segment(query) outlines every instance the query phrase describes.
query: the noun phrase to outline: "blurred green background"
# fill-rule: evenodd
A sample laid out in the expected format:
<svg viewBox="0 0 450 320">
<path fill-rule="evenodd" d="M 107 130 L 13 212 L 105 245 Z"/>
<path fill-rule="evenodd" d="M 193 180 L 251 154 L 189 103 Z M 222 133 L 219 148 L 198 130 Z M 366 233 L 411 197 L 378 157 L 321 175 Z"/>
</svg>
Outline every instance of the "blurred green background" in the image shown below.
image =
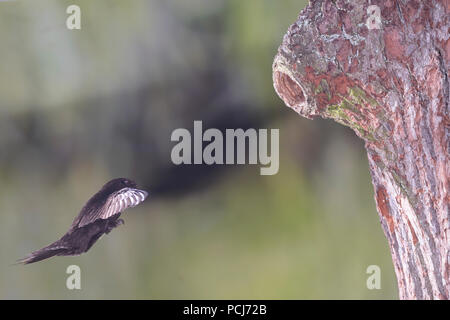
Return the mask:
<svg viewBox="0 0 450 320">
<path fill-rule="evenodd" d="M 96 299 L 397 299 L 396 282 L 388 246 L 378 219 L 363 143 L 348 129 L 329 121 L 303 119 L 286 107 L 273 90 L 271 72 L 272 60 L 285 32 L 307 2 L 298 0 L 278 1 L 269 0 L 51 1 L 0 2 L 0 57 L 0 298 L 7 299 Z M 280 170 L 275 176 L 259 176 L 259 166 L 174 166 L 170 159 L 172 130 L 182 127 L 192 130 L 194 120 L 203 120 L 204 127 L 227 128 L 280 128 Z M 11 265 L 19 258 L 58 239 L 67 229 L 85 202 L 107 181 L 116 177 L 130 177 L 152 193 L 144 204 L 124 213 L 125 224 L 103 238 L 86 254 L 75 257 L 58 257 L 27 266 Z M 71 3 L 81 6 L 82 30 L 66 29 L 66 9 Z M 66 290 L 66 268 L 73 263 L 81 267 L 81 290 Z M 381 267 L 381 290 L 368 290 L 366 268 L 374 264 Z"/>
</svg>

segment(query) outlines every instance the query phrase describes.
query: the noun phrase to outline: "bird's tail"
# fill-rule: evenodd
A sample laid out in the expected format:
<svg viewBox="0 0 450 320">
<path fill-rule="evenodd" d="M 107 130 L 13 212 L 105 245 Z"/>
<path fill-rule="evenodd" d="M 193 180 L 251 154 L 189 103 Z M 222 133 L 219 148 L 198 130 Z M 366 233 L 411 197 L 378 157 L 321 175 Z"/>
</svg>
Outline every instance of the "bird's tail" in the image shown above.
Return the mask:
<svg viewBox="0 0 450 320">
<path fill-rule="evenodd" d="M 28 264 L 36 262 L 64 253 L 67 249 L 67 248 L 61 245 L 60 240 L 57 241 L 41 249 L 34 251 L 26 257 L 17 261 L 17 264 Z"/>
</svg>

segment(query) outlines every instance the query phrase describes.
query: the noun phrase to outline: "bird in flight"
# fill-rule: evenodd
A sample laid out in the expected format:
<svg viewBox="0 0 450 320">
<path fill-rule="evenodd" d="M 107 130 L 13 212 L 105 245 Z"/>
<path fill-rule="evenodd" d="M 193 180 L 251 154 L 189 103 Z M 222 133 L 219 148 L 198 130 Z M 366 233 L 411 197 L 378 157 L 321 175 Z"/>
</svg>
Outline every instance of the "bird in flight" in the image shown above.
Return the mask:
<svg viewBox="0 0 450 320">
<path fill-rule="evenodd" d="M 73 222 L 70 228 L 65 235 L 55 242 L 41 249 L 34 251 L 25 258 L 18 261 L 18 263 L 29 264 L 55 256 L 79 255 L 89 250 L 92 246 L 103 234 L 107 234 L 113 229 L 124 223 L 123 219 L 119 219 L 120 215 L 125 209 L 136 206 L 145 200 L 148 195 L 147 191 L 137 189 L 134 181 L 124 178 L 118 178 L 110 181 L 103 186 L 100 191 L 90 198 Z"/>
</svg>

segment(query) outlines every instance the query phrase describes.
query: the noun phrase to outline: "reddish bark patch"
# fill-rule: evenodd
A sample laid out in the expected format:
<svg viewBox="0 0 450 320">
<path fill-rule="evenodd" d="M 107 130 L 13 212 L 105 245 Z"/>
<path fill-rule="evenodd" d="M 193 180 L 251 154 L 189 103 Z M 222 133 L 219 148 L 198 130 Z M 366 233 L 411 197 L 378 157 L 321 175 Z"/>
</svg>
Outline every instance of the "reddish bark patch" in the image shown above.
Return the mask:
<svg viewBox="0 0 450 320">
<path fill-rule="evenodd" d="M 349 71 L 349 66 L 348 57 L 351 51 L 352 47 L 350 41 L 346 40 L 344 41 L 340 41 L 339 44 L 340 48 L 338 50 L 336 57 L 338 61 L 342 67 L 345 73 Z"/>
<path fill-rule="evenodd" d="M 394 5 L 393 1 L 389 0 L 386 0 L 384 4 L 386 8 L 390 8 L 394 6 Z"/>
<path fill-rule="evenodd" d="M 359 64 L 358 60 L 354 58 L 355 59 L 352 59 L 350 68 L 350 72 L 352 73 L 357 71 L 359 66 Z"/>
<path fill-rule="evenodd" d="M 378 76 L 379 77 L 384 80 L 386 78 L 387 74 L 387 72 L 385 68 L 380 68 L 382 69 L 378 69 L 376 72 L 376 73 Z"/>
<path fill-rule="evenodd" d="M 403 11 L 404 16 L 406 20 L 410 22 L 414 20 L 416 17 L 419 7 L 419 3 L 411 0 L 406 6 Z"/>
<path fill-rule="evenodd" d="M 447 40 L 443 46 L 445 49 L 445 55 L 444 59 L 445 57 L 447 64 L 450 60 L 450 39 L 447 39 Z"/>
<path fill-rule="evenodd" d="M 376 191 L 376 200 L 379 211 L 387 223 L 390 231 L 392 234 L 394 231 L 394 222 L 389 209 L 388 198 L 386 189 L 382 186 L 379 186 Z"/>
<path fill-rule="evenodd" d="M 441 87 L 440 83 L 441 79 L 441 74 L 437 67 L 431 69 L 428 73 L 426 84 L 428 91 L 428 95 L 433 98 L 437 97 L 440 93 L 441 91 Z"/>
<path fill-rule="evenodd" d="M 445 9 L 447 14 L 449 14 L 450 12 L 450 0 L 445 0 L 444 3 Z"/>
<path fill-rule="evenodd" d="M 352 83 L 348 78 L 348 77 L 344 75 L 342 75 L 335 77 L 333 80 L 333 84 L 337 94 L 339 94 L 343 96 L 346 96 L 348 91 L 348 87 L 352 87 Z"/>
<path fill-rule="evenodd" d="M 342 14 L 341 19 L 343 22 L 344 30 L 347 32 L 345 33 L 352 34 L 354 32 L 352 22 L 349 14 Z"/>
<path fill-rule="evenodd" d="M 413 238 L 413 243 L 415 246 L 418 241 L 418 239 L 414 230 L 409 220 L 407 220 L 408 224 L 409 227 Z"/>
<path fill-rule="evenodd" d="M 386 53 L 389 59 L 393 59 L 402 60 L 404 59 L 404 47 L 401 42 L 402 42 L 402 37 L 400 32 L 395 28 L 387 28 L 387 29 L 384 35 L 384 39 L 386 51 Z"/>
</svg>

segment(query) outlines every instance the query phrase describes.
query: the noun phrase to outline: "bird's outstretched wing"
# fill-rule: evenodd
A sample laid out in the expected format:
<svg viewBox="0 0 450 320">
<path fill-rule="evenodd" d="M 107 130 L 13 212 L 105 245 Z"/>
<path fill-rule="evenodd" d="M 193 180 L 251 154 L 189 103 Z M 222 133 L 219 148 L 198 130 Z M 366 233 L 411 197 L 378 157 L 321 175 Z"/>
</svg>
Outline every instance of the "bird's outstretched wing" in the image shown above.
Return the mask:
<svg viewBox="0 0 450 320">
<path fill-rule="evenodd" d="M 82 216 L 80 220 L 77 224 L 78 227 L 82 227 L 86 225 L 94 222 L 99 219 L 107 219 L 123 211 L 128 208 L 137 206 L 137 205 L 145 200 L 148 195 L 146 191 L 138 189 L 130 188 L 125 188 L 113 193 L 108 197 L 103 205 L 89 212 Z"/>
</svg>

